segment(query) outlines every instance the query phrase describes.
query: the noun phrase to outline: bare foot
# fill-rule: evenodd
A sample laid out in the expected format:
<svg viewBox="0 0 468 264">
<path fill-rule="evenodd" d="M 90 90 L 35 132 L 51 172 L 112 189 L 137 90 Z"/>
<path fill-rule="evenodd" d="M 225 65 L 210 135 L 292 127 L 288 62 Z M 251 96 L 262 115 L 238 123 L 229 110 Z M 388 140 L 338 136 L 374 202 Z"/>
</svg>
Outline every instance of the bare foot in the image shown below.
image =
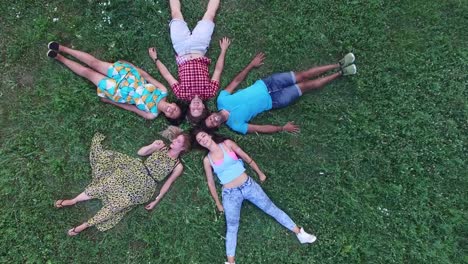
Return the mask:
<svg viewBox="0 0 468 264">
<path fill-rule="evenodd" d="M 55 208 L 62 208 L 66 206 L 70 206 L 75 204 L 77 202 L 75 202 L 71 200 L 57 200 L 54 204 Z"/>
</svg>

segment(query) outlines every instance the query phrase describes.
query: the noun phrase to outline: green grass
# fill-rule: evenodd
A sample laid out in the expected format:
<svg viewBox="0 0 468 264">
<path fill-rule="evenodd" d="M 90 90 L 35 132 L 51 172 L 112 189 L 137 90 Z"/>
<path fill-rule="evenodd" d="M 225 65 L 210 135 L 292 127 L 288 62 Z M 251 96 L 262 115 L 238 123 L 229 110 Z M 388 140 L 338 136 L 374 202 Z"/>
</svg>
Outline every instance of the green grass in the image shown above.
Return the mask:
<svg viewBox="0 0 468 264">
<path fill-rule="evenodd" d="M 224 87 L 257 51 L 264 51 L 267 55 L 265 66 L 251 73 L 243 85 L 247 86 L 259 78 L 277 71 L 302 70 L 311 66 L 333 62 L 351 50 L 357 57 L 358 75 L 338 80 L 324 89 L 307 95 L 291 107 L 261 115 L 254 122 L 263 124 L 296 121 L 302 128 L 299 136 L 285 134 L 239 136 L 223 128 L 222 133 L 230 136 L 253 157 L 269 177 L 264 189 L 278 206 L 283 209 L 298 223 L 318 235 L 318 241 L 312 246 L 301 246 L 292 234 L 250 204 L 243 206 L 237 258 L 239 263 L 468 263 L 468 200 L 467 149 L 468 119 L 468 56 L 466 26 L 468 22 L 468 4 L 466 0 L 428 1 L 333 1 L 227 0 L 222 2 L 209 55 L 214 61 L 219 53 L 218 40 L 225 34 L 233 39 L 226 61 L 222 82 Z M 127 60 L 145 68 L 158 79 L 163 80 L 147 55 L 147 47 L 157 45 L 161 58 L 174 74 L 176 69 L 168 31 L 169 10 L 165 0 L 112 1 L 109 7 L 94 1 L 1 1 L 0 34 L 1 79 L 0 84 L 0 157 L 0 263 L 223 263 L 225 224 L 223 216 L 217 214 L 206 185 L 201 163 L 202 152 L 193 152 L 184 157 L 185 172 L 154 212 L 148 213 L 140 206 L 128 214 L 118 226 L 107 232 L 98 232 L 94 227 L 73 238 L 67 237 L 65 231 L 89 218 L 101 207 L 98 201 L 90 201 L 62 210 L 53 209 L 53 201 L 59 198 L 71 197 L 82 191 L 91 179 L 88 158 L 89 145 L 93 134 L 99 130 L 109 137 L 105 142 L 110 148 L 136 156 L 137 149 L 155 139 L 166 124 L 163 119 L 148 122 L 133 114 L 99 102 L 93 85 L 45 56 L 47 42 L 56 40 L 93 54 L 106 61 Z M 182 1 L 184 15 L 192 27 L 201 16 L 207 1 Z M 103 21 L 109 15 L 111 22 Z"/>
</svg>

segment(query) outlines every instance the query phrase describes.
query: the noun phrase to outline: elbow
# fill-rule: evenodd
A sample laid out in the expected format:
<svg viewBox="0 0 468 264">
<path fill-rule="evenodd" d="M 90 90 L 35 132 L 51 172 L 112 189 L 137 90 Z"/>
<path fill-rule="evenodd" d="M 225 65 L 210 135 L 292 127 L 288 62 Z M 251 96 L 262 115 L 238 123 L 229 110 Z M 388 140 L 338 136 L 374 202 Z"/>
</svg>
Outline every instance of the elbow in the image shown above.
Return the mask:
<svg viewBox="0 0 468 264">
<path fill-rule="evenodd" d="M 154 120 L 157 116 L 151 113 L 146 113 L 144 117 L 145 119 L 150 120 Z"/>
</svg>

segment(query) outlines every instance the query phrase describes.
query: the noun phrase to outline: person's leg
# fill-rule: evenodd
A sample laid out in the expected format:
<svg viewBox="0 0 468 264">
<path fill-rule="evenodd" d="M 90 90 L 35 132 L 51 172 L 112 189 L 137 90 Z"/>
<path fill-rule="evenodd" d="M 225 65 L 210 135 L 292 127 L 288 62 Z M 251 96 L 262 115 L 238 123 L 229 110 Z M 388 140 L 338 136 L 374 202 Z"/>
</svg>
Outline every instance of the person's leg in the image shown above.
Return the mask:
<svg viewBox="0 0 468 264">
<path fill-rule="evenodd" d="M 203 55 L 205 55 L 207 51 L 210 44 L 212 35 L 214 31 L 215 25 L 214 20 L 217 10 L 219 6 L 219 0 L 210 0 L 208 4 L 207 10 L 201 21 L 200 20 L 197 24 L 193 29 L 192 34 L 188 43 L 189 44 L 187 48 L 190 53 L 200 53 Z"/>
<path fill-rule="evenodd" d="M 181 56 L 189 53 L 187 46 L 187 43 L 190 38 L 191 34 L 190 30 L 186 22 L 185 22 L 182 14 L 179 0 L 170 0 L 170 4 L 171 12 L 172 19 L 169 24 L 171 41 L 174 49 L 177 55 Z"/>
<path fill-rule="evenodd" d="M 65 53 L 66 53 L 74 57 L 84 63 L 98 72 L 106 76 L 107 74 L 108 68 L 113 64 L 108 62 L 102 61 L 96 58 L 88 53 L 82 51 L 76 50 L 60 45 L 59 47 L 59 51 Z"/>
<path fill-rule="evenodd" d="M 277 109 L 285 107 L 290 105 L 300 98 L 302 93 L 299 87 L 296 83 L 295 74 L 291 71 L 289 72 L 275 73 L 261 80 L 266 84 L 270 96 L 272 101 L 272 109 Z"/>
<path fill-rule="evenodd" d="M 220 3 L 220 0 L 210 0 L 207 6 L 207 9 L 202 19 L 203 20 L 209 20 L 214 21 L 215 16 Z"/>
<path fill-rule="evenodd" d="M 297 226 L 289 216 L 275 205 L 269 198 L 260 186 L 253 180 L 251 180 L 251 184 L 243 188 L 244 197 L 255 205 L 263 211 L 274 218 L 282 225 L 291 231 L 295 233 L 299 232 L 299 228 Z"/>
<path fill-rule="evenodd" d="M 309 80 L 301 82 L 299 83 L 298 81 L 297 85 L 300 89 L 302 93 L 303 94 L 308 91 L 321 88 L 323 87 L 330 82 L 343 75 L 341 71 L 333 74 L 329 75 L 328 76 L 313 80 Z"/>
<path fill-rule="evenodd" d="M 226 237 L 226 255 L 229 263 L 235 263 L 235 253 L 237 242 L 237 236 L 239 225 L 240 219 L 240 215 L 243 198 L 242 194 L 239 190 L 235 189 L 224 189 L 222 195 L 222 199 L 226 221 L 227 228 Z"/>
<path fill-rule="evenodd" d="M 89 200 L 92 198 L 89 196 L 84 192 L 82 192 L 74 198 L 73 199 L 65 200 L 58 200 L 54 203 L 57 208 L 61 208 L 61 207 L 74 205 L 78 202 Z"/>
<path fill-rule="evenodd" d="M 179 0 L 170 0 L 170 4 L 171 14 L 172 19 L 177 19 L 184 20 L 181 10 L 181 5 Z"/>
<path fill-rule="evenodd" d="M 340 63 L 335 63 L 337 64 L 333 64 L 315 67 L 309 69 L 304 71 L 299 72 L 295 72 L 295 75 L 296 83 L 300 83 L 305 81 L 314 77 L 316 77 L 328 71 L 335 69 L 340 68 Z"/>
<path fill-rule="evenodd" d="M 106 78 L 106 76 L 91 69 L 86 67 L 59 54 L 58 53 L 55 59 L 61 62 L 71 70 L 78 75 L 83 77 L 89 80 L 95 84 L 97 87 L 99 83 L 103 78 Z"/>
</svg>

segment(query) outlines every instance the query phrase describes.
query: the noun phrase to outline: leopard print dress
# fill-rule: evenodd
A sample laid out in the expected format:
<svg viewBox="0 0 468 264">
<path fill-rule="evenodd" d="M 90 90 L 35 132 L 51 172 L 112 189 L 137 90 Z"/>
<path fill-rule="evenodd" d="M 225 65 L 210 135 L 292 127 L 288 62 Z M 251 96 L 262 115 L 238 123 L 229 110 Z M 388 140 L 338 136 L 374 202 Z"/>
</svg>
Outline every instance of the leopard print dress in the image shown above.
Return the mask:
<svg viewBox="0 0 468 264">
<path fill-rule="evenodd" d="M 115 226 L 122 218 L 127 213 L 136 205 L 148 202 L 156 190 L 157 181 L 163 180 L 178 164 L 180 160 L 169 157 L 167 148 L 153 152 L 143 163 L 141 159 L 132 157 L 115 151 L 107 150 L 102 147 L 101 143 L 105 136 L 97 132 L 92 140 L 90 155 L 90 161 L 92 169 L 92 181 L 85 190 L 85 193 L 92 198 L 100 199 L 104 205 L 97 213 L 97 214 L 87 221 L 89 226 L 96 226 L 98 230 L 103 231 L 107 230 Z"/>
</svg>

